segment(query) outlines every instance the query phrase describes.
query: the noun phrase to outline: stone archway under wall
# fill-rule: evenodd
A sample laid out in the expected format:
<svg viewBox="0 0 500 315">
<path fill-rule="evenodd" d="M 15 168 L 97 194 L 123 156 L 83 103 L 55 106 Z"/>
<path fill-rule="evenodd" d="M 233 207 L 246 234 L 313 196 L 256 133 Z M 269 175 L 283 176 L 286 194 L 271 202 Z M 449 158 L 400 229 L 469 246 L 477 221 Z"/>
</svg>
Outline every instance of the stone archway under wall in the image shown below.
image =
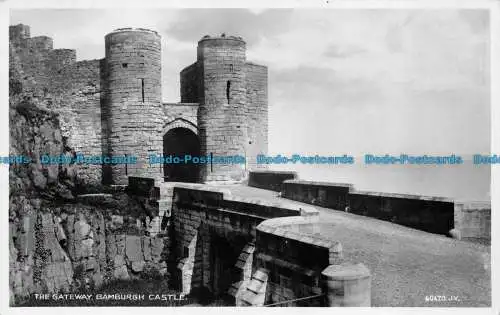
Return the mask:
<svg viewBox="0 0 500 315">
<path fill-rule="evenodd" d="M 164 181 L 187 182 L 200 182 L 200 165 L 192 163 L 184 163 L 184 157 L 187 155 L 196 156 L 200 156 L 200 143 L 196 126 L 184 119 L 177 119 L 167 124 L 163 130 L 163 157 L 165 158 L 165 162 L 163 165 L 163 171 Z M 180 157 L 182 162 L 176 163 L 169 157 Z"/>
</svg>

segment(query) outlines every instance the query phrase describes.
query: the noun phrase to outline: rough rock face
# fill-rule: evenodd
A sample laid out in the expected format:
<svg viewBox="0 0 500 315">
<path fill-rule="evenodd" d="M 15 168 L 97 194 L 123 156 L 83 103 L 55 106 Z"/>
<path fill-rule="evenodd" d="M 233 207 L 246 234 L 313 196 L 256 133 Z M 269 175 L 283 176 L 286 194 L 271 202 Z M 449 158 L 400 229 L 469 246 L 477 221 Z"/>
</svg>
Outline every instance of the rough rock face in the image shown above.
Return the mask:
<svg viewBox="0 0 500 315">
<path fill-rule="evenodd" d="M 15 67 L 11 67 L 10 88 L 10 155 L 30 157 L 33 163 L 12 164 L 9 169 L 10 189 L 9 227 L 10 271 L 11 302 L 17 297 L 25 296 L 36 290 L 42 291 L 69 290 L 73 276 L 72 264 L 66 252 L 61 246 L 66 236 L 58 219 L 45 209 L 47 199 L 74 200 L 73 191 L 75 179 L 70 166 L 54 165 L 43 165 L 39 162 L 41 154 L 58 155 L 64 152 L 63 140 L 58 129 L 57 116 L 37 105 L 32 92 L 27 92 L 22 89 L 21 73 Z"/>
<path fill-rule="evenodd" d="M 58 207 L 49 206 L 41 210 L 13 218 L 10 223 L 10 274 L 11 302 L 18 301 L 34 292 L 66 292 L 81 288 L 92 288 L 99 287 L 105 282 L 116 279 L 125 280 L 147 277 L 154 273 L 167 277 L 167 259 L 170 245 L 168 237 L 161 236 L 153 237 L 146 236 L 143 224 L 134 231 L 125 228 L 126 223 L 121 215 L 112 215 L 113 222 L 105 210 L 81 204 L 66 204 Z"/>
<path fill-rule="evenodd" d="M 39 91 L 23 89 L 24 86 L 37 86 L 32 84 L 23 84 L 31 78 L 24 78 L 21 70 L 16 66 L 15 55 L 11 54 L 10 73 L 10 156 L 26 156 L 32 159 L 31 163 L 12 164 L 9 169 L 10 189 L 9 225 L 10 305 L 16 305 L 21 303 L 33 293 L 48 293 L 65 292 L 96 287 L 115 279 L 135 279 L 156 274 L 166 277 L 166 260 L 168 256 L 169 240 L 166 236 L 148 237 L 148 221 L 158 215 L 156 208 L 146 201 L 130 197 L 122 193 L 79 196 L 81 181 L 78 174 L 78 165 L 57 164 L 53 165 L 42 165 L 39 157 L 45 154 L 52 156 L 69 155 L 74 153 L 61 134 L 58 115 L 47 109 Z M 98 192 L 102 187 L 92 187 Z"/>
</svg>

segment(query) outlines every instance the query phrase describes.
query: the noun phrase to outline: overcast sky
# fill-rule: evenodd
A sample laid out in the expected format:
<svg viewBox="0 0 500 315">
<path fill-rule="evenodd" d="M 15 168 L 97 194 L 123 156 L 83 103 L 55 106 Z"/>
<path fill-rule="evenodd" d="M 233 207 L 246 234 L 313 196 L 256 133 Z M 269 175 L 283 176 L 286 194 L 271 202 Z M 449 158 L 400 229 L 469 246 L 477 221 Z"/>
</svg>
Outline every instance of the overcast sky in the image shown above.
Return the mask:
<svg viewBox="0 0 500 315">
<path fill-rule="evenodd" d="M 163 99 L 170 102 L 179 102 L 179 71 L 196 60 L 196 42 L 204 35 L 226 34 L 242 36 L 247 41 L 247 59 L 269 66 L 269 128 L 270 151 L 276 153 L 362 154 L 367 153 L 392 153 L 435 154 L 452 153 L 467 154 L 490 152 L 489 22 L 487 10 L 300 10 L 186 9 L 114 10 L 48 10 L 12 11 L 11 24 L 23 23 L 30 25 L 32 36 L 45 35 L 53 37 L 55 48 L 76 48 L 78 60 L 104 58 L 104 35 L 118 27 L 146 27 L 159 31 L 163 39 Z"/>
</svg>

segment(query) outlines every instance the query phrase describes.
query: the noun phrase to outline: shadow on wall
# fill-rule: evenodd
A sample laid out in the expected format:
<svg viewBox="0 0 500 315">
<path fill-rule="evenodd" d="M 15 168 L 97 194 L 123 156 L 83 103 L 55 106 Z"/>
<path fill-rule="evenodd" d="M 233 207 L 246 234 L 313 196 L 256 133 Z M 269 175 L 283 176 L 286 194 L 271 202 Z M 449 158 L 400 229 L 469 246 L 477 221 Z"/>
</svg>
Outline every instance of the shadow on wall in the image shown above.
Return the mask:
<svg viewBox="0 0 500 315">
<path fill-rule="evenodd" d="M 163 157 L 166 159 L 177 157 L 184 159 L 187 154 L 193 157 L 200 157 L 200 143 L 197 135 L 187 128 L 175 128 L 168 131 L 163 137 Z M 199 164 L 195 163 L 174 163 L 166 161 L 163 163 L 164 171 L 164 181 L 183 182 L 189 182 L 196 183 L 200 181 L 200 173 Z"/>
</svg>

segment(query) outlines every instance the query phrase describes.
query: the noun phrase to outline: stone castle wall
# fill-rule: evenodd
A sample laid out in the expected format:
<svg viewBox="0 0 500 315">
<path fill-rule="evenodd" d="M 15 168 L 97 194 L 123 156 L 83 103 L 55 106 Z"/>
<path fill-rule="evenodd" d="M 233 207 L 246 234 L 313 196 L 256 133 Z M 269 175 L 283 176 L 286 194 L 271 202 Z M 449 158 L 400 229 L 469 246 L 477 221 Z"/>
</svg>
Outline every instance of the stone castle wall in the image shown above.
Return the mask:
<svg viewBox="0 0 500 315">
<path fill-rule="evenodd" d="M 246 84 L 247 100 L 246 115 L 248 118 L 248 138 L 249 142 L 247 152 L 248 170 L 266 168 L 264 164 L 257 165 L 256 160 L 257 154 L 267 154 L 268 144 L 268 84 L 267 67 L 246 62 Z"/>
<path fill-rule="evenodd" d="M 23 89 L 47 107 L 60 115 L 61 130 L 70 150 L 68 154 L 80 154 L 96 156 L 137 156 L 138 164 L 102 166 L 98 165 L 79 165 L 78 171 L 83 185 L 126 184 L 128 176 L 140 176 L 162 180 L 162 165 L 148 165 L 147 158 L 149 154 L 163 152 L 163 135 L 173 128 L 188 128 L 198 135 L 202 154 L 218 156 L 245 156 L 247 164 L 205 165 L 201 172 L 201 181 L 240 181 L 246 176 L 245 172 L 256 167 L 255 156 L 260 153 L 267 153 L 267 67 L 246 62 L 246 43 L 239 37 L 203 37 L 198 44 L 198 60 L 181 71 L 181 103 L 169 104 L 161 101 L 161 38 L 156 32 L 143 29 L 119 29 L 105 36 L 105 59 L 77 61 L 75 49 L 53 49 L 53 40 L 46 36 L 30 37 L 30 27 L 21 24 L 9 27 L 11 54 L 23 73 Z"/>
<path fill-rule="evenodd" d="M 23 73 L 23 89 L 49 109 L 59 114 L 60 127 L 67 144 L 74 152 L 86 155 L 102 155 L 101 145 L 102 141 L 101 132 L 101 111 L 100 107 L 101 89 L 101 74 L 102 60 L 93 60 L 76 62 L 76 51 L 69 49 L 52 49 L 52 39 L 45 37 L 30 38 L 29 26 L 23 25 L 10 26 L 10 32 L 11 53 L 17 58 L 13 58 Z M 101 167 L 96 165 L 80 165 L 77 171 L 82 181 L 82 186 L 89 185 L 101 184 Z"/>
<path fill-rule="evenodd" d="M 163 103 L 164 115 L 164 126 L 163 135 L 170 129 L 173 127 L 169 125 L 176 122 L 176 120 L 183 120 L 182 124 L 187 124 L 191 124 L 194 131 L 192 132 L 197 133 L 197 121 L 198 103 L 188 103 L 185 102 L 181 103 Z M 175 124 L 174 128 L 180 126 L 181 124 Z M 184 127 L 189 128 L 187 125 Z"/>
<path fill-rule="evenodd" d="M 201 90 L 203 86 L 202 83 L 202 72 L 201 63 L 196 62 L 183 69 L 180 74 L 181 98 L 181 103 L 196 103 L 200 102 L 200 98 L 202 97 L 203 91 Z"/>
<path fill-rule="evenodd" d="M 87 156 L 98 156 L 102 155 L 101 110 L 101 88 L 102 60 L 91 60 L 87 61 L 80 61 L 63 67 L 53 78 L 57 78 L 57 84 L 52 87 L 55 103 L 59 105 L 57 110 L 61 116 L 61 127 L 63 134 L 68 140 L 68 145 L 75 151 Z M 85 183 L 96 184 L 101 183 L 102 177 L 102 169 L 100 165 L 89 165 L 81 164 L 77 169 L 80 178 L 85 179 Z"/>
</svg>

